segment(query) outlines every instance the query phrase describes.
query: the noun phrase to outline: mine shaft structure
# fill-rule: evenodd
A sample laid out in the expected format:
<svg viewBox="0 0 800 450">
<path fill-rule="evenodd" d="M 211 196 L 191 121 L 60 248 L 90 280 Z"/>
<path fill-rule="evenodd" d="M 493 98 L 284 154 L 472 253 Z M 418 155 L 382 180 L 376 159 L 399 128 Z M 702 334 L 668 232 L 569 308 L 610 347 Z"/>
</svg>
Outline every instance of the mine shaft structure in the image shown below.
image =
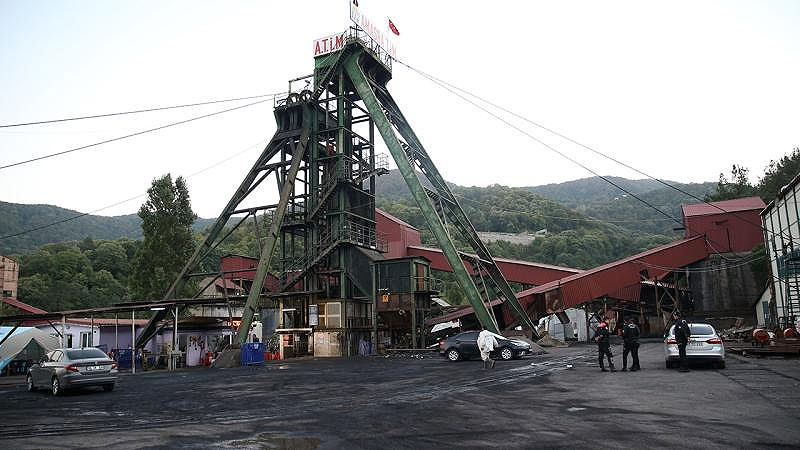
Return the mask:
<svg viewBox="0 0 800 450">
<path fill-rule="evenodd" d="M 376 299 L 373 267 L 386 250 L 385 240 L 375 232 L 375 177 L 388 172 L 388 156 L 375 154 L 375 130 L 380 134 L 482 326 L 490 331 L 500 332 L 489 301 L 499 298 L 508 303 L 524 325 L 534 331 L 534 327 L 502 273 L 386 86 L 391 77 L 391 57 L 359 27 L 350 27 L 339 50 L 315 57 L 314 74 L 290 81 L 290 94 L 277 100 L 274 113 L 278 129 L 199 246 L 165 295 L 165 299 L 175 298 L 190 280 L 211 275 L 229 279 L 232 273 L 209 273 L 198 270 L 220 244 L 247 220 L 254 220 L 260 255 L 253 282 L 246 299 L 238 334 L 239 342 L 245 342 L 255 313 L 268 328 L 310 329 L 331 332 L 320 340 L 339 340 L 351 348 L 355 341 L 370 340 Z M 280 195 L 278 204 L 245 206 L 266 179 L 275 177 Z M 167 311 L 156 311 L 135 344 L 140 348 L 166 324 Z M 457 250 L 452 236 L 456 235 L 470 246 L 475 256 Z M 269 290 L 264 283 L 271 272 L 279 274 Z M 208 284 L 197 291 L 198 297 Z"/>
</svg>

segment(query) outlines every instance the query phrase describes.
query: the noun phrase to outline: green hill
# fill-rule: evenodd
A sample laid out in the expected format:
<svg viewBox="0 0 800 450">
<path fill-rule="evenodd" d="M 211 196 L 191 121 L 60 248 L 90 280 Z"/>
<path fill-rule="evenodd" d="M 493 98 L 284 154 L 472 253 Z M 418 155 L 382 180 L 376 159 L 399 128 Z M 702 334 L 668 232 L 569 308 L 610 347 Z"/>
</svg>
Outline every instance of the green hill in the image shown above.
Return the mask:
<svg viewBox="0 0 800 450">
<path fill-rule="evenodd" d="M 113 240 L 123 237 L 134 239 L 142 239 L 141 219 L 135 214 L 110 217 L 91 215 L 84 216 L 73 220 L 68 220 L 81 214 L 80 212 L 49 205 L 30 205 L 0 202 L 0 238 L 60 221 L 65 222 L 21 235 L 0 239 L 0 254 L 9 255 L 33 250 L 45 244 L 68 241 L 78 241 L 87 237 L 103 240 Z M 215 219 L 198 219 L 195 224 L 195 229 L 203 229 Z"/>
<path fill-rule="evenodd" d="M 673 228 L 680 225 L 598 177 L 592 177 L 562 183 L 528 187 L 524 189 L 560 203 L 574 210 L 594 218 L 613 222 L 626 229 L 644 233 L 674 235 Z M 681 219 L 681 204 L 698 203 L 697 199 L 650 179 L 632 180 L 616 177 L 607 177 L 625 189 L 631 192 L 675 218 Z M 716 190 L 717 182 L 692 183 L 687 184 L 671 181 L 666 182 L 701 199 Z"/>
<path fill-rule="evenodd" d="M 487 245 L 495 256 L 506 257 L 583 268 L 587 268 L 639 252 L 670 241 L 675 237 L 629 229 L 616 224 L 591 219 L 582 213 L 523 188 L 514 188 L 498 185 L 486 187 L 464 187 L 451 184 L 451 188 L 477 231 L 520 233 L 547 230 L 544 237 L 536 239 L 528 245 L 516 245 L 505 242 L 493 242 Z M 377 193 L 377 206 L 421 229 L 424 243 L 436 245 L 428 230 L 425 221 L 399 173 L 394 171 L 379 178 Z M 456 241 L 457 245 L 464 247 L 466 243 Z"/>
</svg>

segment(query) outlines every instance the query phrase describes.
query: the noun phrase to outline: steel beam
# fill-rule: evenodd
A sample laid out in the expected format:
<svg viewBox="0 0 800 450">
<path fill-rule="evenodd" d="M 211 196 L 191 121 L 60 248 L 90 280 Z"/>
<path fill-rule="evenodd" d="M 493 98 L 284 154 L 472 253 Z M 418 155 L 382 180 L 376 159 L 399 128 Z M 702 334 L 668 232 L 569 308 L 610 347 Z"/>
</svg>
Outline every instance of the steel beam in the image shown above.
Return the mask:
<svg viewBox="0 0 800 450">
<path fill-rule="evenodd" d="M 477 288 L 462 262 L 457 250 L 435 210 L 431 200 L 428 196 L 393 129 L 392 125 L 387 118 L 382 107 L 359 64 L 359 54 L 357 53 L 348 59 L 344 66 L 346 72 L 371 115 L 398 168 L 423 214 L 430 228 L 450 265 L 459 284 L 465 292 L 468 300 L 473 307 L 477 318 L 486 329 L 495 332 L 499 332 L 497 324 L 482 300 Z"/>
<path fill-rule="evenodd" d="M 303 131 L 299 141 L 292 154 L 291 166 L 285 177 L 280 197 L 270 229 L 262 249 L 254 280 L 249 292 L 243 311 L 238 336 L 240 344 L 246 341 L 266 275 L 269 269 L 271 260 L 287 208 L 287 204 L 294 191 L 294 185 L 296 177 L 302 163 L 309 140 L 311 129 L 311 116 L 309 107 L 303 106 Z"/>
</svg>

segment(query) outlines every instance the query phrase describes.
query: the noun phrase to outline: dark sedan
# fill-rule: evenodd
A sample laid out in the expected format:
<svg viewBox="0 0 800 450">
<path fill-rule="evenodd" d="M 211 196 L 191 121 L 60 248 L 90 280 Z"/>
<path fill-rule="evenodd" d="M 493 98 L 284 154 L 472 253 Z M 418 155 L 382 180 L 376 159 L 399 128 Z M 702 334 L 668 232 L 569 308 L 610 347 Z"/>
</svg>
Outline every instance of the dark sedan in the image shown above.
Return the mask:
<svg viewBox="0 0 800 450">
<path fill-rule="evenodd" d="M 106 391 L 113 390 L 117 377 L 117 363 L 110 358 L 102 351 L 96 348 L 82 348 L 78 349 L 57 349 L 45 355 L 39 363 L 33 365 L 29 370 L 26 382 L 28 391 L 34 391 L 41 387 L 45 387 L 51 391 L 54 396 L 59 395 L 66 389 L 93 386 L 100 386 Z"/>
<path fill-rule="evenodd" d="M 444 357 L 450 361 L 466 360 L 471 358 L 480 357 L 477 342 L 479 331 L 468 331 L 450 337 L 439 342 L 439 351 Z M 494 351 L 489 354 L 494 359 L 501 359 L 506 360 L 517 359 L 531 353 L 531 345 L 521 340 L 507 338 L 496 334 L 493 334 L 498 344 Z"/>
</svg>

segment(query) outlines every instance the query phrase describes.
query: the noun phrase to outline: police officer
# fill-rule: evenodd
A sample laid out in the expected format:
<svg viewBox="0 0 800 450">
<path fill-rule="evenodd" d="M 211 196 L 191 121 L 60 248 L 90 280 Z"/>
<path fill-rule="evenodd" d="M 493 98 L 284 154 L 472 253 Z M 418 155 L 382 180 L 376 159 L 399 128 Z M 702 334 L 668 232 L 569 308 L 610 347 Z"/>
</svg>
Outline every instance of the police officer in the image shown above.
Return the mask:
<svg viewBox="0 0 800 450">
<path fill-rule="evenodd" d="M 607 324 L 604 319 L 599 325 L 595 332 L 594 340 L 598 343 L 598 356 L 600 368 L 604 372 L 609 372 L 604 366 L 604 356 L 607 357 L 610 369 L 613 373 L 615 370 L 612 359 L 612 354 L 610 350 L 610 335 Z"/>
<path fill-rule="evenodd" d="M 639 328 L 632 318 L 628 318 L 622 332 L 623 342 L 623 366 L 622 371 L 627 371 L 627 357 L 630 352 L 632 359 L 631 371 L 636 371 L 640 370 L 638 353 L 640 332 Z"/>
<path fill-rule="evenodd" d="M 688 324 L 681 314 L 680 310 L 675 310 L 673 313 L 673 319 L 675 320 L 674 331 L 675 338 L 679 351 L 679 372 L 689 372 L 686 350 L 691 334 L 690 328 Z"/>
</svg>

